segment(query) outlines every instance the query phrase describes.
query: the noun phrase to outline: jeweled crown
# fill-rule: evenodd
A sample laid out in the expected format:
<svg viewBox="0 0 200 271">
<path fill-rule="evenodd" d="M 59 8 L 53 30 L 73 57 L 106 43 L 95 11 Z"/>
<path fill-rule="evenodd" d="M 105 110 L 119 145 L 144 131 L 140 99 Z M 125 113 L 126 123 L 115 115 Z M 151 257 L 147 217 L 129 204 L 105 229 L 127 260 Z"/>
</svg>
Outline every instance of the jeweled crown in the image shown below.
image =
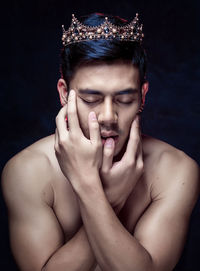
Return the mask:
<svg viewBox="0 0 200 271">
<path fill-rule="evenodd" d="M 70 44 L 79 42 L 84 41 L 92 40 L 109 39 L 107 40 L 115 39 L 125 41 L 132 41 L 141 43 L 144 36 L 143 32 L 142 34 L 142 30 L 143 24 L 139 25 L 138 13 L 136 13 L 136 15 L 134 19 L 128 24 L 124 26 L 117 26 L 111 23 L 108 19 L 108 17 L 105 17 L 105 19 L 104 23 L 103 23 L 98 26 L 88 26 L 83 24 L 76 18 L 74 14 L 72 14 L 72 21 L 70 26 L 68 30 L 65 30 L 64 25 L 62 25 L 63 32 L 62 39 L 63 45 L 66 46 Z"/>
</svg>

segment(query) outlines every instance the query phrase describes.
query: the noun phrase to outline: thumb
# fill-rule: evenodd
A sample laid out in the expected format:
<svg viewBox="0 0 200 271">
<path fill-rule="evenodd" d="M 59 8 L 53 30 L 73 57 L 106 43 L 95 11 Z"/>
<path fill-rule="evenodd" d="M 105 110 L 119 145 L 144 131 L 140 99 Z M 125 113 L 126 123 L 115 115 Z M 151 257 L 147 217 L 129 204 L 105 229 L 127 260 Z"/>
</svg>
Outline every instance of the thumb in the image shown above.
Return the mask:
<svg viewBox="0 0 200 271">
<path fill-rule="evenodd" d="M 113 159 L 115 146 L 115 142 L 114 142 L 113 138 L 109 138 L 107 139 L 106 140 L 104 146 L 103 152 L 103 156 L 102 169 L 101 167 L 102 172 L 107 172 L 112 166 Z"/>
</svg>

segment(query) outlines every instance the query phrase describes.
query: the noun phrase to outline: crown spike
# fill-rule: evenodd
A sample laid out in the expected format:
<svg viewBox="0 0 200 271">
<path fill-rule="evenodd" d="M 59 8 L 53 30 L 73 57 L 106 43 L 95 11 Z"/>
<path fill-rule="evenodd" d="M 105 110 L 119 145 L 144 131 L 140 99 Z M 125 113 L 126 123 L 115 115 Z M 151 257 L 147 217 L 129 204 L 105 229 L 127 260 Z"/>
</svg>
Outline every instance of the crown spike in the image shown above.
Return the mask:
<svg viewBox="0 0 200 271">
<path fill-rule="evenodd" d="M 84 41 L 96 40 L 103 39 L 107 39 L 111 40 L 115 39 L 125 41 L 130 41 L 137 42 L 141 43 L 144 36 L 142 32 L 142 30 L 143 24 L 139 25 L 138 20 L 138 13 L 136 13 L 136 15 L 134 19 L 128 24 L 124 26 L 120 26 L 114 25 L 109 21 L 107 16 L 105 17 L 105 21 L 101 24 L 97 26 L 88 26 L 83 24 L 76 18 L 74 14 L 72 14 L 72 19 L 71 24 L 68 30 L 66 31 L 63 24 L 62 27 L 63 33 L 62 37 L 63 45 L 66 46 L 70 44 L 79 42 Z"/>
</svg>

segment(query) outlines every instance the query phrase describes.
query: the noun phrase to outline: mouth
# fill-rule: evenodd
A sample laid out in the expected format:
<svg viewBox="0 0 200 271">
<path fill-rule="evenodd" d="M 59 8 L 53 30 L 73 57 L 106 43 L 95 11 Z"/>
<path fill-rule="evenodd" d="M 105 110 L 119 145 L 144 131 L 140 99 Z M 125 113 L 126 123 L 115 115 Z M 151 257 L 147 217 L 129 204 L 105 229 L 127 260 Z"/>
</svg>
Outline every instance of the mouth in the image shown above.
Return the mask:
<svg viewBox="0 0 200 271">
<path fill-rule="evenodd" d="M 103 145 L 104 145 L 107 139 L 112 138 L 114 140 L 115 144 L 116 145 L 118 141 L 119 136 L 117 135 L 113 135 L 115 136 L 101 136 L 102 141 Z"/>
</svg>

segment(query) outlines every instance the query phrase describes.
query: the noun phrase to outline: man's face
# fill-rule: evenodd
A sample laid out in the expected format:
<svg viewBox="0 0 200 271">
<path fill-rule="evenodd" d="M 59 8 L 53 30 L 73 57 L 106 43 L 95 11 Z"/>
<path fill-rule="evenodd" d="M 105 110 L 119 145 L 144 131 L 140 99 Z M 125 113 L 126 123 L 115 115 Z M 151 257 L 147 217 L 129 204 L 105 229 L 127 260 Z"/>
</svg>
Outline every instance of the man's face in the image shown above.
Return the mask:
<svg viewBox="0 0 200 271">
<path fill-rule="evenodd" d="M 79 67 L 70 83 L 70 89 L 74 89 L 77 94 L 77 106 L 80 125 L 85 136 L 89 139 L 88 116 L 89 112 L 94 111 L 96 114 L 100 127 L 100 131 L 103 145 L 105 142 L 106 138 L 112 137 L 115 141 L 115 150 L 114 155 L 116 156 L 122 148 L 128 137 L 131 125 L 138 112 L 141 102 L 141 94 L 138 69 L 128 62 L 115 62 L 111 64 L 102 63 L 100 64 L 95 64 Z"/>
</svg>

